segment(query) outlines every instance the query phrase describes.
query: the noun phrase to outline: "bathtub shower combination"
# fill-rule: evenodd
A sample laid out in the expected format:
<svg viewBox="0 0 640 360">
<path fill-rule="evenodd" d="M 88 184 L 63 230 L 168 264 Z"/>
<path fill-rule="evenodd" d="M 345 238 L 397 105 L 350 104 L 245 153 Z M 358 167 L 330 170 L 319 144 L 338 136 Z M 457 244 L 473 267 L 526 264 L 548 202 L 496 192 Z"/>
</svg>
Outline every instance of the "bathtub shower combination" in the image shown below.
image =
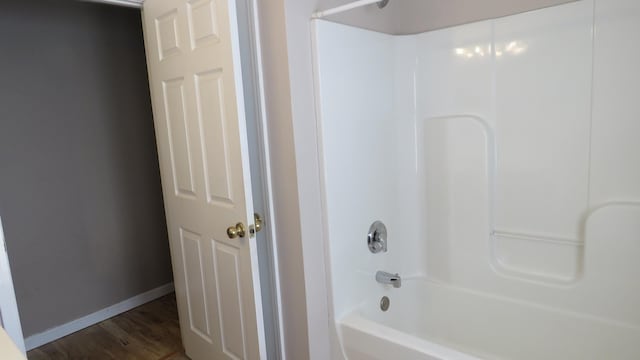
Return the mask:
<svg viewBox="0 0 640 360">
<path fill-rule="evenodd" d="M 332 315 L 334 358 L 351 360 L 494 359 L 531 360 L 640 359 L 640 2 L 636 0 L 584 0 L 536 11 L 409 36 L 393 36 L 320 20 L 312 20 L 315 49 L 318 122 Z"/>
</svg>

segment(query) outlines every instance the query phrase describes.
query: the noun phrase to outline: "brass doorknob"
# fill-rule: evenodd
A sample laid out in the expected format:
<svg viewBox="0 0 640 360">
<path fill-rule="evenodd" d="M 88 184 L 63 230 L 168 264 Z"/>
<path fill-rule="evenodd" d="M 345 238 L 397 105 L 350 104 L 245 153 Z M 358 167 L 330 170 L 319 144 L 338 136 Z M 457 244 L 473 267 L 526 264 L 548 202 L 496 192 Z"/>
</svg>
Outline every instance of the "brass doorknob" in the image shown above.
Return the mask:
<svg viewBox="0 0 640 360">
<path fill-rule="evenodd" d="M 227 234 L 230 239 L 233 239 L 238 237 L 243 238 L 244 238 L 246 234 L 245 227 L 243 223 L 239 222 L 234 226 L 229 227 L 227 230 Z"/>
<path fill-rule="evenodd" d="M 257 232 L 261 231 L 263 226 L 263 221 L 261 217 L 258 213 L 254 213 L 254 215 L 255 231 Z"/>
</svg>

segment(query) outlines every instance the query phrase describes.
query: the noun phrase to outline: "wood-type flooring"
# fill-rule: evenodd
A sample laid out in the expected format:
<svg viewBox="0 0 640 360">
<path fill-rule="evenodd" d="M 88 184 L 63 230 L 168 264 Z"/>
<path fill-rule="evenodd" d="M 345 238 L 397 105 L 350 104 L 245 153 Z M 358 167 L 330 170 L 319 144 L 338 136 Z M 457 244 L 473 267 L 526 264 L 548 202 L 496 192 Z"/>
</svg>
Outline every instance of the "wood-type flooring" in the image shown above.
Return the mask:
<svg viewBox="0 0 640 360">
<path fill-rule="evenodd" d="M 40 347 L 29 351 L 27 355 L 29 360 L 190 360 L 184 354 L 180 333 L 175 295 L 173 293 L 104 321 Z"/>
</svg>

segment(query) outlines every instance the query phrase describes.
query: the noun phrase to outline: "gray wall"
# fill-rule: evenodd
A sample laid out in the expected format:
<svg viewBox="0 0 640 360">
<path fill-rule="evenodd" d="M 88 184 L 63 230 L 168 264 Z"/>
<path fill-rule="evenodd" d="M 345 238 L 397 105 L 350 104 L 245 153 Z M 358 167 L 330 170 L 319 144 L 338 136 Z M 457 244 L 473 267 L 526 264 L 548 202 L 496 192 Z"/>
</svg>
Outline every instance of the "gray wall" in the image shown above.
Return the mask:
<svg viewBox="0 0 640 360">
<path fill-rule="evenodd" d="M 28 336 L 83 316 L 172 281 L 170 260 L 146 71 L 141 23 L 139 10 L 66 0 L 3 0 L 0 4 L 0 211 L 3 222 L 24 333 Z"/>
</svg>

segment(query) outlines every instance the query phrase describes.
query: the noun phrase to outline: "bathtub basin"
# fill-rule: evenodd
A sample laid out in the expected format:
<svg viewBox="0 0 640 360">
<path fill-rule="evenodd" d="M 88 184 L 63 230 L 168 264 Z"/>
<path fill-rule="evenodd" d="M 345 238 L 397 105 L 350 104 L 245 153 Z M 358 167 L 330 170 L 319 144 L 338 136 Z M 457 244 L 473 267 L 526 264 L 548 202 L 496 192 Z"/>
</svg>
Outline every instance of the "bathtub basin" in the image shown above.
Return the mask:
<svg viewBox="0 0 640 360">
<path fill-rule="evenodd" d="M 401 289 L 384 289 L 376 298 L 364 303 L 358 308 L 338 321 L 344 353 L 348 360 L 468 360 L 487 359 L 520 360 L 597 360 L 608 359 L 625 360 L 640 359 L 640 327 L 539 305 L 458 288 L 421 279 L 405 280 Z M 379 309 L 379 300 L 383 294 L 390 298 L 390 308 L 385 313 Z"/>
</svg>

